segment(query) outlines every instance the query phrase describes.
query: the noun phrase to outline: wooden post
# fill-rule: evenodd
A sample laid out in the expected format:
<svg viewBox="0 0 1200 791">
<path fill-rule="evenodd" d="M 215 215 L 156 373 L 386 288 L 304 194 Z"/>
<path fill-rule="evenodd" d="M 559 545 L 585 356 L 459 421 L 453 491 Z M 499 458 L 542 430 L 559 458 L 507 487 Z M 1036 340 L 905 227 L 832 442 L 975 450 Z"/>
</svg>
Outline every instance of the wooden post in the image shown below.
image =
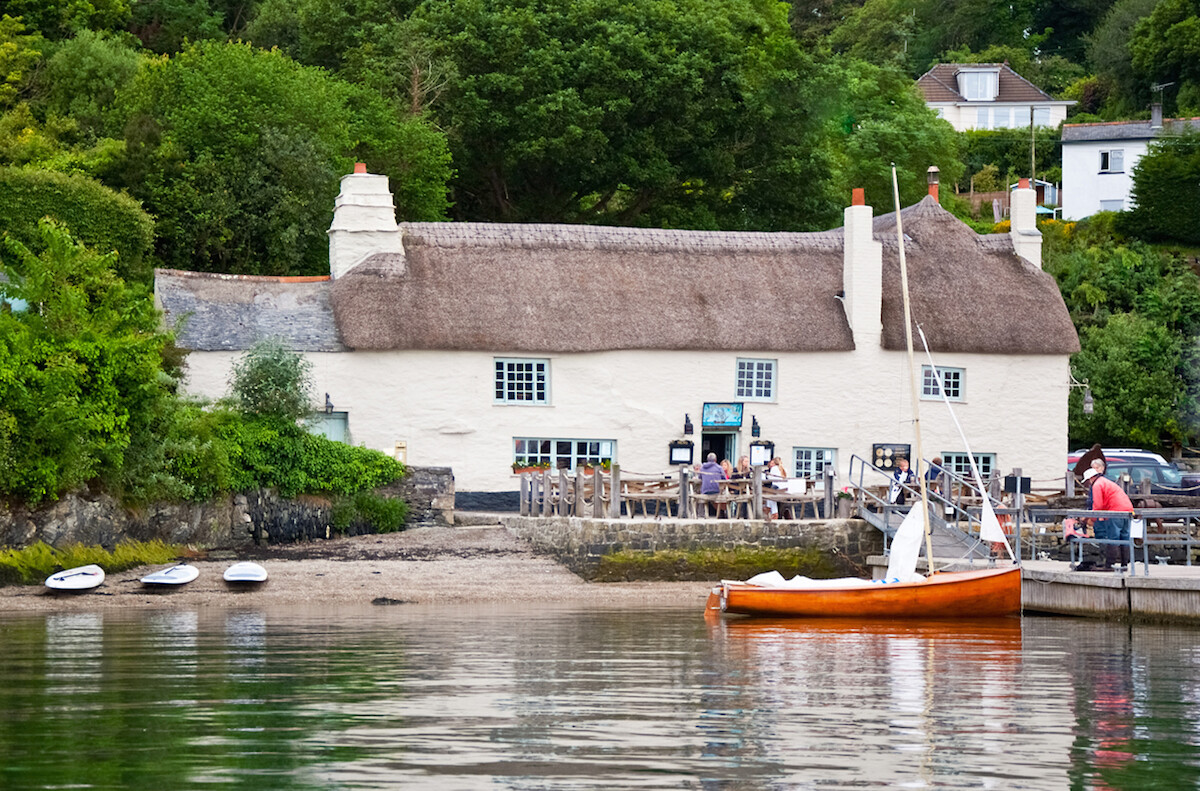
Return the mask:
<svg viewBox="0 0 1200 791">
<path fill-rule="evenodd" d="M 831 519 L 835 516 L 834 511 L 836 499 L 835 484 L 836 477 L 833 471 L 832 465 L 825 465 L 823 472 L 824 502 L 823 508 L 825 519 Z"/>
<path fill-rule="evenodd" d="M 764 519 L 762 493 L 762 483 L 763 465 L 756 465 L 751 468 L 752 478 L 752 498 L 751 509 L 753 518 L 760 520 Z"/>
<path fill-rule="evenodd" d="M 527 473 L 521 473 L 519 476 L 519 489 L 520 505 L 519 512 L 522 517 L 526 517 L 530 515 L 531 493 L 530 481 Z"/>
<path fill-rule="evenodd" d="M 618 464 L 614 463 L 611 466 L 609 492 L 610 490 L 609 516 L 614 519 L 619 519 L 621 514 L 621 500 L 620 469 Z"/>
<path fill-rule="evenodd" d="M 593 482 L 594 492 L 591 513 L 592 518 L 603 518 L 605 514 L 603 492 L 604 494 L 604 484 L 602 471 L 598 469 L 593 474 Z"/>
<path fill-rule="evenodd" d="M 555 513 L 560 516 L 564 516 L 568 508 L 567 499 L 568 483 L 567 470 L 564 468 L 559 468 L 559 475 L 558 500 L 555 509 Z M 580 471 L 577 469 L 577 477 Z"/>
<path fill-rule="evenodd" d="M 680 479 L 678 507 L 678 515 L 681 519 L 690 517 L 690 469 L 686 466 L 681 466 L 679 472 Z"/>
<path fill-rule="evenodd" d="M 549 469 L 542 469 L 540 476 L 541 481 L 542 503 L 541 514 L 544 518 L 550 516 L 552 507 L 550 494 L 551 490 L 551 481 Z"/>
<path fill-rule="evenodd" d="M 1147 477 L 1140 482 L 1140 486 L 1141 494 L 1148 496 L 1151 494 L 1152 481 Z"/>
<path fill-rule="evenodd" d="M 1021 560 L 1021 550 L 1022 516 L 1024 505 L 1024 497 L 1021 485 L 1021 480 L 1022 468 L 1014 468 L 1013 472 L 1016 482 L 1015 491 L 1013 497 L 1013 501 L 1016 512 L 1016 517 L 1014 521 L 1014 549 L 1017 561 Z M 1036 552 L 1031 552 L 1031 558 L 1036 558 Z M 1036 542 L 1036 536 L 1032 540 Z"/>
<path fill-rule="evenodd" d="M 1073 471 L 1067 471 L 1065 475 L 1065 497 L 1075 497 L 1075 477 Z"/>
<path fill-rule="evenodd" d="M 583 505 L 585 501 L 585 476 L 581 474 L 581 471 L 578 467 L 574 485 L 574 494 L 572 515 L 577 517 L 582 514 Z"/>
</svg>

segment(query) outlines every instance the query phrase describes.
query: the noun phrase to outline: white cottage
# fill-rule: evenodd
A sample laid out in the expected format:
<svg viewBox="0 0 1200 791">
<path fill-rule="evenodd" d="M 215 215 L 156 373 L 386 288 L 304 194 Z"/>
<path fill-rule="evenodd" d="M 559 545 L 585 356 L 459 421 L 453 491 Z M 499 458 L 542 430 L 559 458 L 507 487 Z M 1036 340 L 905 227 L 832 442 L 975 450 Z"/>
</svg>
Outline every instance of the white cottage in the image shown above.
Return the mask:
<svg viewBox="0 0 1200 791">
<path fill-rule="evenodd" d="M 860 198 L 845 210 L 845 227 L 818 233 L 732 233 L 582 226 L 433 223 L 396 224 L 386 178 L 359 170 L 343 178 L 330 235 L 330 278 L 243 277 L 160 270 L 155 291 L 169 321 L 182 320 L 177 342 L 188 351 L 189 390 L 211 398 L 224 394 L 232 361 L 260 337 L 278 336 L 313 362 L 318 391 L 332 404 L 328 418 L 355 443 L 400 453 L 412 464 L 453 467 L 461 507 L 516 505 L 513 463 L 528 458 L 561 466 L 610 459 L 634 474 L 666 471 L 671 441 L 693 439 L 698 459 L 708 450 L 733 460 L 747 452 L 756 425 L 797 475 L 814 475 L 829 463 L 844 477 L 853 454 L 868 458 L 876 444 L 911 442 L 912 426 L 894 214 L 874 218 Z M 1039 267 L 1041 238 L 1034 225 L 1035 193 L 1026 187 L 1014 192 L 1013 233 L 980 237 L 928 197 L 903 211 L 914 318 L 926 334 L 959 416 L 985 469 L 1021 468 L 1036 479 L 1058 478 L 1067 448 L 1068 359 L 1079 343 L 1054 280 Z M 963 444 L 940 403 L 932 375 L 920 382 L 929 403 L 921 415 L 926 456 L 940 454 L 953 468 L 966 469 Z"/>
<path fill-rule="evenodd" d="M 1148 152 L 1150 144 L 1158 138 L 1182 134 L 1189 130 L 1200 131 L 1200 119 L 1163 119 L 1161 105 L 1154 104 L 1149 120 L 1062 125 L 1063 218 L 1078 221 L 1101 211 L 1124 211 L 1133 207 L 1133 173 L 1140 159 Z"/>
</svg>

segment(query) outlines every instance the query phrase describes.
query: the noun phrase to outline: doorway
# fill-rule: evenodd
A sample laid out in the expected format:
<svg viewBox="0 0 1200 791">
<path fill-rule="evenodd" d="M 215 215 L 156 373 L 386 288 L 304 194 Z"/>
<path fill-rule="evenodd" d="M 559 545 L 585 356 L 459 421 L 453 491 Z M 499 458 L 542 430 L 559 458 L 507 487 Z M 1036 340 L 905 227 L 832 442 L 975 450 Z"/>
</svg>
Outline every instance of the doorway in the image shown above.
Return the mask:
<svg viewBox="0 0 1200 791">
<path fill-rule="evenodd" d="M 704 463 L 709 453 L 715 453 L 718 461 L 727 459 L 736 467 L 736 432 L 712 432 L 704 431 L 701 436 L 701 445 L 698 463 Z"/>
</svg>

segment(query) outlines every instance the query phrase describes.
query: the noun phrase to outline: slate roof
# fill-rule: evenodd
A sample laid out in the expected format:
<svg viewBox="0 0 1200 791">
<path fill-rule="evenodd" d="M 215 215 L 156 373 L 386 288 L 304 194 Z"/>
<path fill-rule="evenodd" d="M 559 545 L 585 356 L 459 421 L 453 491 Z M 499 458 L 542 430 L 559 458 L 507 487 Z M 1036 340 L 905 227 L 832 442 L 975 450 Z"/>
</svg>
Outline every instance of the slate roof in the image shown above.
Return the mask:
<svg viewBox="0 0 1200 791">
<path fill-rule="evenodd" d="M 1056 100 L 1011 69 L 1006 63 L 942 63 L 934 66 L 917 80 L 916 84 L 923 92 L 927 103 L 955 103 L 968 101 L 958 90 L 957 73 L 965 68 L 974 70 L 992 68 L 999 69 L 997 97 L 992 101 L 998 103 L 1038 103 L 1071 104 Z M 969 103 L 979 104 L 978 100 Z"/>
<path fill-rule="evenodd" d="M 155 298 L 168 324 L 176 330 L 176 342 L 181 348 L 204 351 L 240 351 L 248 349 L 260 339 L 275 338 L 296 351 L 329 352 L 346 350 L 333 319 L 329 277 L 274 277 L 244 276 L 157 269 L 155 273 Z"/>
<path fill-rule="evenodd" d="M 1144 140 L 1153 139 L 1161 135 L 1177 135 L 1189 130 L 1200 132 L 1200 118 L 1188 119 L 1165 119 L 1161 129 L 1152 129 L 1150 120 L 1106 122 L 1079 124 L 1063 124 L 1061 139 L 1063 143 L 1080 142 L 1100 142 L 1114 140 Z"/>
</svg>

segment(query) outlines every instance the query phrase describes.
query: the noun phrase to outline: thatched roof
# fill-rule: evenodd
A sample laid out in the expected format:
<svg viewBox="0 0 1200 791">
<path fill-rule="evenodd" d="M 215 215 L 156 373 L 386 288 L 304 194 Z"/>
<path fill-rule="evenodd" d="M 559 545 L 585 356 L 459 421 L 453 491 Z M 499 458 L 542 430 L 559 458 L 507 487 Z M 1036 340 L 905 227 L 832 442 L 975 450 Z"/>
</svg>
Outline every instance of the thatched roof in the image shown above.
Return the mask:
<svg viewBox="0 0 1200 791">
<path fill-rule="evenodd" d="M 334 323 L 329 293 L 329 277 L 258 277 L 189 272 L 159 269 L 155 273 L 155 297 L 169 325 L 177 329 L 176 342 L 180 347 L 191 350 L 241 351 L 250 348 L 258 339 L 275 338 L 296 351 L 345 351 Z"/>
<path fill-rule="evenodd" d="M 273 336 L 300 350 L 474 350 L 495 353 L 557 353 L 630 349 L 837 352 L 855 348 L 841 302 L 843 229 L 814 233 L 728 233 L 558 225 L 420 223 L 403 225 L 405 255 L 376 254 L 333 282 L 298 283 L 276 278 L 233 277 L 159 270 L 156 291 L 169 319 L 188 317 L 178 341 L 188 349 L 245 349 L 260 337 Z M 914 316 L 926 332 L 934 351 L 1063 355 L 1078 350 L 1078 340 L 1053 278 L 1016 256 L 1008 235 L 979 236 L 928 198 L 903 212 Z M 875 218 L 874 234 L 884 245 L 882 317 L 885 349 L 905 348 L 893 215 Z"/>
<path fill-rule="evenodd" d="M 953 352 L 1033 354 L 1072 353 L 1079 350 L 1078 338 L 1054 278 L 1015 254 L 1008 234 L 979 235 L 928 197 L 901 212 L 913 318 L 925 333 L 932 351 Z M 906 349 L 895 212 L 874 219 L 874 236 L 883 243 L 883 346 L 893 350 Z M 920 351 L 919 339 L 914 331 L 914 342 Z"/>
<path fill-rule="evenodd" d="M 374 256 L 333 283 L 333 305 L 345 345 L 358 349 L 462 349 L 499 352 L 570 352 L 629 349 L 796 351 L 847 351 L 855 344 L 837 295 L 842 289 L 842 229 L 817 233 L 728 233 L 572 226 L 423 223 L 404 225 L 406 261 L 390 255 Z M 904 213 L 914 312 L 935 351 L 1066 354 L 1078 350 L 1078 340 L 1054 280 L 1016 256 L 1008 236 L 980 237 L 929 198 Z M 884 346 L 890 349 L 904 348 L 898 269 L 893 218 L 877 217 L 875 234 L 884 244 Z"/>
</svg>

